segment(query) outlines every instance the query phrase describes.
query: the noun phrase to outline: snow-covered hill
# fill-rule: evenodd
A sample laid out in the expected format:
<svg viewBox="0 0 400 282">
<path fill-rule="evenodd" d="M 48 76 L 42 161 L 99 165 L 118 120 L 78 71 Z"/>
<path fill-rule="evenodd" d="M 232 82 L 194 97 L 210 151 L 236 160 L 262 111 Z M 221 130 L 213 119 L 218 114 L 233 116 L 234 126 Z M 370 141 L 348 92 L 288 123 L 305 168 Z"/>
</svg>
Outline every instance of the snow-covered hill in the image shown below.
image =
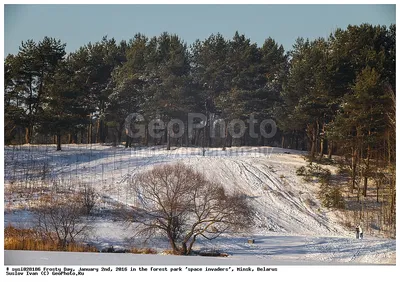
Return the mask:
<svg viewBox="0 0 400 282">
<path fill-rule="evenodd" d="M 133 206 L 137 199 L 129 187 L 130 179 L 142 171 L 164 163 L 181 162 L 203 173 L 209 179 L 223 184 L 227 191 L 238 191 L 246 195 L 256 211 L 255 226 L 249 234 L 227 235 L 214 241 L 201 241 L 198 247 L 220 249 L 232 255 L 231 258 L 256 259 L 327 262 L 395 263 L 395 240 L 368 238 L 362 241 L 354 239 L 354 233 L 341 225 L 336 213 L 323 207 L 317 197 L 318 184 L 304 182 L 295 172 L 297 168 L 307 163 L 303 157 L 304 152 L 268 147 L 251 147 L 227 148 L 224 152 L 219 148 L 206 149 L 204 156 L 201 148 L 174 148 L 168 151 L 161 147 L 142 148 L 136 149 L 95 145 L 73 145 L 65 146 L 62 151 L 56 152 L 54 146 L 35 146 L 5 147 L 5 173 L 6 183 L 23 181 L 27 171 L 34 165 L 48 165 L 49 177 L 68 183 L 74 182 L 91 183 L 103 196 L 103 205 L 117 202 Z M 94 227 L 93 242 L 100 246 L 112 245 L 123 247 L 132 232 L 131 228 L 108 219 L 95 219 L 92 223 Z M 5 214 L 6 223 L 24 223 L 23 216 L 30 216 L 16 211 L 12 208 L 19 203 L 15 198 L 13 203 L 6 203 L 10 212 Z M 154 246 L 159 248 L 168 247 L 162 243 L 153 241 Z M 256 244 L 247 244 L 247 238 L 255 238 Z"/>
</svg>

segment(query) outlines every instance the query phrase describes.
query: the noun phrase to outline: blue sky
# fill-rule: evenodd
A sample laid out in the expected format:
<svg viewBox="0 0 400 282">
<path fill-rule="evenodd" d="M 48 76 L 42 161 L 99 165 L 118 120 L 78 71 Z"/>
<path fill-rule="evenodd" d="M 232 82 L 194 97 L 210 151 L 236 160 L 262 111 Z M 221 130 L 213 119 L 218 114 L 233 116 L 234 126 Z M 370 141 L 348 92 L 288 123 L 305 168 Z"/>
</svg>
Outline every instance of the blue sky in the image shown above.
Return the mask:
<svg viewBox="0 0 400 282">
<path fill-rule="evenodd" d="M 67 44 L 67 52 L 72 52 L 87 43 L 99 41 L 105 34 L 119 41 L 123 39 L 128 40 L 138 32 L 143 33 L 149 37 L 158 35 L 165 31 L 176 34 L 189 44 L 193 43 L 195 39 L 205 39 L 212 33 L 219 32 L 227 38 L 231 38 L 236 30 L 244 34 L 259 45 L 263 44 L 264 40 L 270 36 L 284 46 L 285 50 L 290 50 L 297 37 L 313 38 L 326 37 L 337 28 L 345 28 L 350 24 L 370 23 L 388 26 L 395 21 L 395 5 L 220 5 L 130 5 L 4 5 L 4 54 L 16 54 L 22 41 L 30 39 L 37 41 L 41 40 L 45 36 L 54 37 Z"/>
</svg>

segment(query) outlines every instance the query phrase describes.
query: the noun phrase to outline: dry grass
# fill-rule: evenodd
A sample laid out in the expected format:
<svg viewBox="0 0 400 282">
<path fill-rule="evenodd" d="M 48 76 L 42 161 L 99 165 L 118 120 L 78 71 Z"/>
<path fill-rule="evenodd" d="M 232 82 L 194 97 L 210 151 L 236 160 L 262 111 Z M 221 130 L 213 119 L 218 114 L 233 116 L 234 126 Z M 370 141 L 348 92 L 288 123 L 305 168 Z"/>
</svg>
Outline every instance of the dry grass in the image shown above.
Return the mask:
<svg viewBox="0 0 400 282">
<path fill-rule="evenodd" d="M 16 228 L 12 226 L 7 226 L 4 231 L 4 249 L 9 250 L 23 250 L 46 251 L 58 251 L 81 252 L 99 252 L 95 247 L 81 244 L 73 243 L 68 244 L 64 249 L 61 245 L 56 242 L 42 238 L 36 230 L 32 229 L 22 229 Z"/>
<path fill-rule="evenodd" d="M 149 248 L 132 248 L 131 250 L 130 248 L 130 253 L 139 254 L 157 254 L 157 251 L 153 249 Z"/>
<path fill-rule="evenodd" d="M 166 249 L 168 250 L 164 250 L 162 253 L 162 254 L 167 255 L 182 255 L 182 254 L 171 249 Z"/>
</svg>

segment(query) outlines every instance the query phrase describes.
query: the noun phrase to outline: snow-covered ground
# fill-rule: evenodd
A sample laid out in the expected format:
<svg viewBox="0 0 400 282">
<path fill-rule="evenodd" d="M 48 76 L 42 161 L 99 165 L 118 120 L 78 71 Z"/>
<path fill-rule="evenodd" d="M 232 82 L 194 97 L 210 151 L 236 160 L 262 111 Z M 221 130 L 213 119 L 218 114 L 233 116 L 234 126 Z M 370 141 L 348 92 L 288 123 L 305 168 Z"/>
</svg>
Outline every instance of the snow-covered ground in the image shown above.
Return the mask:
<svg viewBox="0 0 400 282">
<path fill-rule="evenodd" d="M 363 240 L 339 237 L 325 237 L 291 236 L 280 235 L 282 236 L 255 236 L 255 244 L 248 244 L 244 238 L 225 238 L 211 244 L 229 252 L 230 256 L 226 257 L 211 257 L 191 256 L 187 257 L 168 255 L 109 254 L 105 253 L 73 253 L 46 252 L 12 251 L 6 251 L 5 264 L 10 265 L 54 265 L 58 264 L 73 265 L 123 265 L 211 265 L 215 264 L 222 265 L 287 265 L 330 264 L 395 264 L 395 243 L 388 240 L 370 238 Z"/>
<path fill-rule="evenodd" d="M 353 230 L 347 230 L 341 223 L 337 212 L 324 208 L 317 197 L 318 184 L 304 182 L 295 172 L 297 168 L 306 164 L 301 151 L 267 147 L 253 147 L 227 148 L 224 152 L 219 148 L 206 149 L 204 157 L 201 148 L 173 148 L 169 152 L 162 147 L 137 148 L 139 149 L 96 145 L 72 145 L 64 146 L 62 151 L 55 152 L 55 145 L 5 147 L 5 184 L 25 183 L 27 174 L 30 181 L 38 183 L 44 179 L 55 179 L 67 183 L 90 183 L 103 195 L 99 208 L 106 208 L 116 203 L 134 205 L 137 199 L 130 187 L 130 179 L 140 172 L 162 163 L 181 162 L 203 173 L 208 179 L 222 183 L 228 192 L 238 191 L 246 195 L 256 211 L 255 225 L 248 234 L 228 235 L 212 241 L 200 241 L 196 248 L 218 249 L 229 254 L 228 258 L 217 259 L 234 265 L 237 259 L 243 263 L 261 263 L 265 261 L 305 263 L 363 263 L 382 264 L 395 263 L 395 240 L 369 237 L 367 233 L 364 240 L 356 240 Z M 132 227 L 113 220 L 107 217 L 96 217 L 89 222 L 94 227 L 90 242 L 100 247 L 112 246 L 124 248 L 131 246 Z M 29 212 L 22 210 L 26 205 L 26 198 L 14 198 L 5 203 L 5 226 L 9 223 L 20 226 L 29 226 Z M 167 243 L 161 240 L 153 240 L 149 246 L 160 250 L 169 248 Z M 249 238 L 256 240 L 254 244 L 246 243 Z M 155 259 L 158 255 L 148 255 Z M 135 260 L 136 256 L 129 256 Z"/>
</svg>

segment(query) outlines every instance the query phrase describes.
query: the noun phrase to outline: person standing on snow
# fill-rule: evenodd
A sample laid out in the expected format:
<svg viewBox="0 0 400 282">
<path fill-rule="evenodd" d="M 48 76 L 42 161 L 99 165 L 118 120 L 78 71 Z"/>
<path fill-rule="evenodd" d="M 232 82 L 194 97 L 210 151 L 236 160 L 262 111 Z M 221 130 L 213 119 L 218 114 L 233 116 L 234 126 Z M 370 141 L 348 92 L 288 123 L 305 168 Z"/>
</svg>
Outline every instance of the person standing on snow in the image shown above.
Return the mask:
<svg viewBox="0 0 400 282">
<path fill-rule="evenodd" d="M 359 239 L 360 237 L 359 238 L 360 234 L 360 226 L 357 226 L 356 229 L 356 239 Z"/>
</svg>

